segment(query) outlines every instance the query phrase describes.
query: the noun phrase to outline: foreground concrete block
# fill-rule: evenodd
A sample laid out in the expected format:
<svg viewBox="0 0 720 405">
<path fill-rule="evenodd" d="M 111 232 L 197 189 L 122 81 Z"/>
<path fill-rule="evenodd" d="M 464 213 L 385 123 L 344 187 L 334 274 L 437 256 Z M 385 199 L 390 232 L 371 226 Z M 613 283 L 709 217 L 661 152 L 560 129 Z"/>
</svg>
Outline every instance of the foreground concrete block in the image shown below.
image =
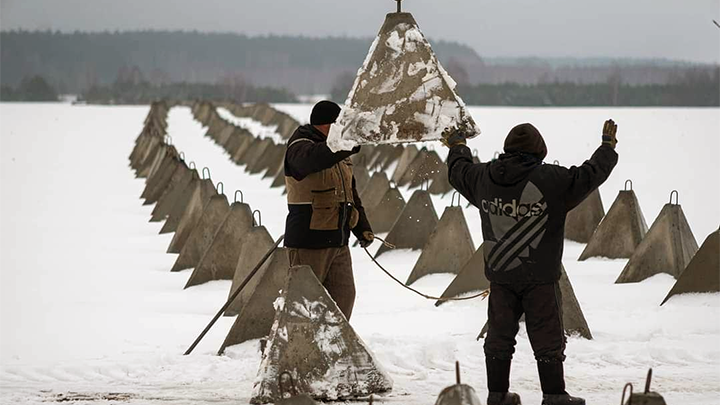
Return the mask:
<svg viewBox="0 0 720 405">
<path fill-rule="evenodd" d="M 661 305 L 668 301 L 669 298 L 675 295 L 687 293 L 703 293 L 720 292 L 720 230 L 717 230 L 708 236 L 690 262 L 681 274 L 677 281 L 663 301 Z"/>
<path fill-rule="evenodd" d="M 390 243 L 396 246 L 397 249 L 421 249 L 425 246 L 438 223 L 438 218 L 431 200 L 430 195 L 426 190 L 416 190 L 399 216 L 393 225 L 386 239 Z M 381 245 L 375 256 L 376 258 L 390 249 L 383 245 Z"/>
<path fill-rule="evenodd" d="M 475 252 L 468 262 L 466 262 L 456 277 L 446 289 L 441 296 L 443 298 L 453 298 L 473 292 L 479 292 L 490 288 L 490 284 L 485 275 L 485 261 L 482 244 Z M 439 300 L 434 305 L 439 306 L 449 301 Z"/>
<path fill-rule="evenodd" d="M 234 272 L 232 286 L 228 294 L 228 298 L 233 294 L 244 280 L 265 255 L 274 246 L 274 241 L 267 230 L 264 226 L 255 226 L 250 229 L 244 237 L 240 250 L 238 261 Z M 234 300 L 224 313 L 225 316 L 234 316 L 239 314 L 245 304 L 249 301 L 252 290 L 246 288 Z M 266 267 L 270 265 L 267 260 L 261 269 L 264 273 Z"/>
<path fill-rule="evenodd" d="M 251 403 L 258 404 L 274 402 L 280 399 L 279 374 L 284 371 L 292 375 L 298 391 L 315 399 L 326 401 L 344 400 L 387 392 L 392 389 L 393 381 L 379 364 L 363 341 L 359 338 L 337 306 L 317 279 L 309 266 L 298 266 L 291 268 L 281 296 L 275 304 L 277 310 L 267 347 L 264 353 L 253 389 Z"/>
</svg>

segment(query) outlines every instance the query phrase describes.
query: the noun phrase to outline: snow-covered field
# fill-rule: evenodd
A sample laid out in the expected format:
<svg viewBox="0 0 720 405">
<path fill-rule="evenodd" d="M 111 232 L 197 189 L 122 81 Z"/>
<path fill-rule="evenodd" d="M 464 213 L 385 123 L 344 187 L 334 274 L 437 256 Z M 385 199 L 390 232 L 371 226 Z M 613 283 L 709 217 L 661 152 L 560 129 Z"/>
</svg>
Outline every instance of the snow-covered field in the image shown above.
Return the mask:
<svg viewBox="0 0 720 405">
<path fill-rule="evenodd" d="M 192 355 L 181 355 L 226 299 L 231 282 L 218 281 L 182 290 L 190 271 L 169 272 L 177 256 L 164 253 L 173 235 L 157 235 L 162 224 L 147 222 L 153 206 L 141 206 L 143 180 L 135 179 L 126 161 L 149 108 L 2 103 L 0 115 L 0 404 L 47 403 L 71 392 L 88 394 L 86 403 L 98 403 L 110 393 L 123 393 L 115 403 L 247 404 L 260 359 L 256 340 L 231 348 L 227 356 L 214 355 L 234 320 L 223 317 Z M 654 387 L 672 404 L 720 404 L 720 294 L 678 296 L 658 307 L 675 280 L 663 274 L 637 284 L 613 285 L 626 260 L 576 260 L 584 246 L 567 241 L 564 263 L 595 340 L 569 339 L 566 370 L 569 391 L 587 398 L 589 404 L 616 404 L 626 381 L 641 387 L 648 367 L 654 367 Z M 597 146 L 602 122 L 611 116 L 618 122 L 620 163 L 601 191 L 606 211 L 627 178 L 631 179 L 649 226 L 675 188 L 699 245 L 720 223 L 720 109 L 562 109 L 470 108 L 484 135 L 470 142 L 484 161 L 500 150 L 505 134 L 517 122 L 532 122 L 543 132 L 549 148 L 548 163 L 556 159 L 565 165 L 582 163 Z M 379 402 L 391 404 L 433 404 L 441 388 L 454 382 L 454 360 L 460 360 L 464 382 L 473 385 L 485 401 L 483 344 L 474 339 L 486 319 L 486 301 L 450 303 L 439 307 L 396 286 L 370 262 L 361 249 L 353 248 L 358 296 L 352 324 L 396 381 L 393 393 Z M 176 146 L 200 167 L 209 166 L 214 181 L 223 181 L 227 195 L 241 188 L 247 203 L 263 212 L 263 221 L 274 238 L 282 234 L 286 209 L 284 197 L 259 175 L 249 175 L 230 162 L 193 119 L 188 108 L 171 109 L 168 130 Z M 527 335 L 521 327 L 512 375 L 512 386 L 527 403 L 540 403 L 539 383 Z M 401 279 L 406 278 L 421 252 L 396 251 L 379 258 Z M 452 279 L 452 275 L 431 275 L 413 285 L 431 294 L 440 294 Z M 477 212 L 464 210 L 476 245 L 482 242 Z M 303 122 L 309 114 L 311 105 L 277 105 Z M 451 198 L 433 198 L 439 216 Z"/>
</svg>

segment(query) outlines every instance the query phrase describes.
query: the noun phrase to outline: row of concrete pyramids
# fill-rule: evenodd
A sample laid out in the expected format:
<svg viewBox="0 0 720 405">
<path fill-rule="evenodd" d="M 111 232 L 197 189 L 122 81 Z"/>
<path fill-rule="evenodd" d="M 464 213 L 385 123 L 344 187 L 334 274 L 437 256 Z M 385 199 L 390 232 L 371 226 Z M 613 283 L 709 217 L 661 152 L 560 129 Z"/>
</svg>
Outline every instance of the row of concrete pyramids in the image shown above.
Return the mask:
<svg viewBox="0 0 720 405">
<path fill-rule="evenodd" d="M 392 381 L 377 363 L 363 342 L 355 333 L 308 266 L 290 268 L 284 248 L 279 248 L 270 258 L 229 308 L 226 315 L 239 314 L 221 349 L 251 339 L 270 337 L 254 388 L 253 403 L 277 402 L 287 392 L 278 375 L 278 370 L 286 370 L 292 378 L 295 389 L 321 399 L 349 398 L 384 392 L 392 389 Z M 161 102 L 152 106 L 143 130 L 130 157 L 130 164 L 138 176 L 146 179 L 146 187 L 143 193 L 146 203 L 157 203 L 152 218 L 166 219 L 162 232 L 175 232 L 168 251 L 181 253 L 172 269 L 194 268 L 187 286 L 214 279 L 233 279 L 232 293 L 274 242 L 264 227 L 255 223 L 249 205 L 237 200 L 230 207 L 219 186 L 217 191 L 209 178 L 201 178 L 195 169 L 186 164 L 165 135 L 168 106 Z M 216 125 L 208 134 L 213 138 L 226 129 Z M 320 349 L 328 344 L 338 345 L 330 354 Z M 335 332 L 330 342 L 326 341 L 329 327 Z M 313 307 L 298 313 L 298 308 L 309 303 Z M 336 381 L 318 388 L 318 382 Z M 298 397 L 306 403 L 315 403 L 307 397 Z M 298 338 L 286 340 L 289 334 Z M 172 218 L 174 225 L 167 225 Z"/>
</svg>

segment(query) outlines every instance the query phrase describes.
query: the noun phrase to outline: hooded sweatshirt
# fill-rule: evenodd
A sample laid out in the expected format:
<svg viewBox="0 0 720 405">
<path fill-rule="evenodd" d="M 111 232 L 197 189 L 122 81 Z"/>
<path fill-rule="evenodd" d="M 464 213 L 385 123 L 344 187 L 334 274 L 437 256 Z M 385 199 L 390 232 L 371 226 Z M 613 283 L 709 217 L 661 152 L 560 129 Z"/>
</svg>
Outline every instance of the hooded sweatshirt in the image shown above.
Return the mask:
<svg viewBox="0 0 720 405">
<path fill-rule="evenodd" d="M 480 210 L 484 243 L 483 248 L 486 278 L 492 282 L 508 284 L 535 284 L 556 282 L 560 279 L 566 215 L 606 180 L 617 162 L 618 156 L 614 149 L 606 145 L 599 146 L 591 158 L 580 166 L 567 168 L 557 165 L 547 165 L 535 156 L 522 153 L 501 154 L 498 159 L 489 162 L 474 164 L 470 149 L 462 144 L 451 148 L 448 156 L 449 178 L 451 185 Z"/>
</svg>

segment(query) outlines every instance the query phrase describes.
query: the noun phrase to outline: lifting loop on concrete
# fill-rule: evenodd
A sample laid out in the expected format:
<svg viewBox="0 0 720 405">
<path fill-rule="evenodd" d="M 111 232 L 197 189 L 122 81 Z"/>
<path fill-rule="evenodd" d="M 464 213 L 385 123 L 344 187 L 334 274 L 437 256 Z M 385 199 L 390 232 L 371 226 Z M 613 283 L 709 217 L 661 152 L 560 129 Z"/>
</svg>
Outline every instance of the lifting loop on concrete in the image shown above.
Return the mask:
<svg viewBox="0 0 720 405">
<path fill-rule="evenodd" d="M 164 137 L 164 142 L 168 145 L 172 145 L 173 143 L 172 137 L 171 136 L 166 134 Z"/>
<path fill-rule="evenodd" d="M 205 179 L 210 179 L 211 177 L 210 171 L 208 167 L 204 167 L 202 170 L 202 178 Z M 205 177 L 205 173 L 207 170 L 207 177 Z"/>
<path fill-rule="evenodd" d="M 553 163 L 553 165 L 558 165 L 559 167 L 560 163 L 559 160 L 554 160 Z"/>
<path fill-rule="evenodd" d="M 216 191 L 217 189 L 218 194 L 224 194 L 224 184 L 222 182 L 218 182 L 216 186 Z"/>
<path fill-rule="evenodd" d="M 650 368 L 648 372 L 647 378 L 646 381 L 645 389 L 644 393 L 647 394 L 650 392 L 650 388 L 652 377 L 652 368 Z"/>
<path fill-rule="evenodd" d="M 433 144 L 428 144 L 426 148 L 429 151 L 435 151 L 435 145 Z"/>
<path fill-rule="evenodd" d="M 421 183 L 421 189 L 422 191 L 424 186 L 424 191 L 428 191 L 429 189 L 430 183 L 430 179 L 428 178 L 424 179 L 423 179 Z"/>
<path fill-rule="evenodd" d="M 628 179 L 629 180 L 626 180 L 624 188 L 625 191 L 632 191 L 633 189 L 633 187 L 632 180 Z M 628 190 L 628 182 L 630 186 Z"/>
<path fill-rule="evenodd" d="M 456 384 L 459 385 L 461 384 L 460 372 L 460 368 L 459 361 L 456 361 Z"/>
<path fill-rule="evenodd" d="M 677 190 L 672 190 L 670 196 L 670 204 L 673 205 L 672 200 L 673 202 L 673 195 L 675 195 L 675 201 L 676 201 L 674 205 L 679 205 L 679 194 Z"/>
<path fill-rule="evenodd" d="M 402 12 L 401 5 L 402 0 L 393 0 L 397 2 L 397 13 L 401 13 Z"/>
<path fill-rule="evenodd" d="M 473 149 L 472 152 L 472 156 L 475 157 L 479 157 L 479 153 L 478 149 Z"/>
<path fill-rule="evenodd" d="M 278 387 L 280 398 L 285 398 L 285 393 L 289 393 L 292 396 L 297 396 L 298 394 L 294 379 L 291 373 L 284 371 L 278 377 Z M 285 391 L 283 387 L 283 377 L 286 376 L 290 383 L 290 391 Z"/>
<path fill-rule="evenodd" d="M 194 161 L 191 161 L 189 164 L 189 168 L 193 170 L 196 170 L 196 165 Z"/>
<path fill-rule="evenodd" d="M 631 383 L 627 383 L 624 387 L 622 393 L 621 401 L 621 405 L 625 405 L 625 397 L 626 391 L 629 387 L 628 405 L 630 405 L 631 398 L 633 393 L 633 387 Z"/>
<path fill-rule="evenodd" d="M 181 161 L 185 161 L 185 154 L 182 150 L 179 154 L 179 156 Z"/>
<path fill-rule="evenodd" d="M 493 156 L 493 160 L 495 160 L 499 158 L 500 154 L 500 152 L 496 151 Z"/>
<path fill-rule="evenodd" d="M 461 196 L 458 191 L 454 191 L 451 197 L 451 203 L 450 207 L 454 207 L 454 203 L 455 195 L 459 196 L 458 197 L 457 202 L 458 205 L 456 206 L 460 207 L 460 202 Z"/>
<path fill-rule="evenodd" d="M 252 213 L 253 221 L 255 224 L 255 213 L 259 214 L 258 215 L 258 218 L 257 225 L 254 226 L 262 226 L 262 219 L 260 210 L 254 210 Z"/>
<path fill-rule="evenodd" d="M 240 193 L 240 203 L 244 203 L 244 196 L 241 190 L 236 190 L 234 196 L 234 202 L 238 202 L 237 198 L 237 194 Z"/>
<path fill-rule="evenodd" d="M 389 184 L 388 182 L 390 188 L 395 189 L 397 188 L 397 186 L 395 182 L 391 180 L 390 179 Z"/>
</svg>

